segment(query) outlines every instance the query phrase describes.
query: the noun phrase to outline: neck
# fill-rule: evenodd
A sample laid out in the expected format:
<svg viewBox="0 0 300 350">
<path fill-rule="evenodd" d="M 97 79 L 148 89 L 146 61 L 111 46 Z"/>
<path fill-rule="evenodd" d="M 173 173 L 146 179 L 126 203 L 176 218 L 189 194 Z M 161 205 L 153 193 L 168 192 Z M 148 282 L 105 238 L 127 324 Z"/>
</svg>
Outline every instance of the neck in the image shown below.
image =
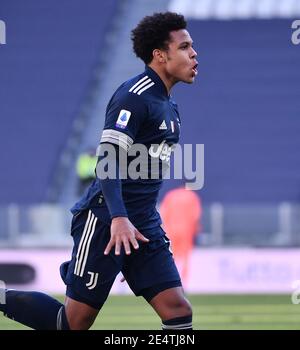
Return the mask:
<svg viewBox="0 0 300 350">
<path fill-rule="evenodd" d="M 177 81 L 174 80 L 174 78 L 167 74 L 163 68 L 157 64 L 153 62 L 151 62 L 148 66 L 152 69 L 158 74 L 160 78 L 163 82 L 167 90 L 169 96 L 172 88 L 176 83 Z"/>
</svg>

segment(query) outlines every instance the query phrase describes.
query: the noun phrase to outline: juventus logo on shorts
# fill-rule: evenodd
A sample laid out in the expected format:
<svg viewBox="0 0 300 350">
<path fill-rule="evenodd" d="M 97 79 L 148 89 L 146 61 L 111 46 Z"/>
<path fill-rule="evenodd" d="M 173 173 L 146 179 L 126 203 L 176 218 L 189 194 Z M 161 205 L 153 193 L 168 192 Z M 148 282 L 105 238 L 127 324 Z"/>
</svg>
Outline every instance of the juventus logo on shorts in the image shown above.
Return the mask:
<svg viewBox="0 0 300 350">
<path fill-rule="evenodd" d="M 88 274 L 91 275 L 90 280 L 87 284 L 86 283 L 87 288 L 91 290 L 95 288 L 97 284 L 98 278 L 99 273 L 96 273 L 88 271 Z"/>
</svg>

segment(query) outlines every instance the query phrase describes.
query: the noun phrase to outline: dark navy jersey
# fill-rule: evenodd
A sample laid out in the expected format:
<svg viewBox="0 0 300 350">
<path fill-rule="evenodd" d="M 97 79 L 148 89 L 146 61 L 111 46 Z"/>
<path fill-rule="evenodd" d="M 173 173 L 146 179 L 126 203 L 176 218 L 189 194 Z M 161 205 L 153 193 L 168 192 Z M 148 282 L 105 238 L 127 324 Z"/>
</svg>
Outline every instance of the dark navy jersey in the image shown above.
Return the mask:
<svg viewBox="0 0 300 350">
<path fill-rule="evenodd" d="M 156 208 L 158 194 L 162 184 L 162 168 L 169 166 L 170 156 L 172 150 L 179 139 L 180 127 L 180 119 L 177 106 L 172 97 L 168 95 L 166 87 L 158 75 L 150 67 L 146 67 L 145 72 L 123 83 L 116 91 L 109 102 L 107 107 L 105 123 L 100 143 L 108 143 L 116 145 L 128 152 L 137 144 L 143 144 L 147 149 L 149 178 L 142 177 L 135 179 L 130 178 L 122 179 L 122 194 L 124 202 L 130 221 L 140 230 L 146 230 L 154 228 L 161 224 L 161 220 Z M 110 216 L 102 194 L 100 180 L 96 179 L 88 189 L 83 197 L 71 210 L 73 214 L 81 210 L 89 208 L 99 208 L 99 214 L 102 220 L 110 225 Z M 159 163 L 159 175 L 150 177 L 151 160 L 156 159 Z M 128 163 L 134 158 L 129 156 Z"/>
</svg>

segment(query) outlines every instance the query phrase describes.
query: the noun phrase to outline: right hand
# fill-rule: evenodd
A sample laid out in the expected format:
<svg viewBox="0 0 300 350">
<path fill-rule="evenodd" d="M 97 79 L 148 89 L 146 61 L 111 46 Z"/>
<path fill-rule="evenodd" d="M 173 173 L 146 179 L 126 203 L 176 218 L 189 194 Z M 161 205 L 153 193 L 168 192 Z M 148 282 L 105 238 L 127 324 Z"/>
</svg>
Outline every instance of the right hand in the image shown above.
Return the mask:
<svg viewBox="0 0 300 350">
<path fill-rule="evenodd" d="M 132 224 L 127 217 L 117 217 L 112 219 L 111 228 L 111 236 L 110 240 L 105 249 L 104 254 L 108 255 L 113 247 L 115 245 L 115 255 L 120 255 L 122 245 L 124 247 L 126 255 L 131 255 L 131 249 L 130 245 L 132 245 L 135 250 L 139 248 L 138 240 L 146 243 L 150 241 L 140 233 Z"/>
</svg>

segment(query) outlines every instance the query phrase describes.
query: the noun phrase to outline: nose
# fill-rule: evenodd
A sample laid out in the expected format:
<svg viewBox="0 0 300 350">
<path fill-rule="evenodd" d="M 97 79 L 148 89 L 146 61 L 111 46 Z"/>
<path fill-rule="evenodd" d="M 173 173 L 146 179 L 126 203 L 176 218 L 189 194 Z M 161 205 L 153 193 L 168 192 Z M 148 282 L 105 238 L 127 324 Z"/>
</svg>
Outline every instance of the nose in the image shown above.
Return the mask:
<svg viewBox="0 0 300 350">
<path fill-rule="evenodd" d="M 193 58 L 197 57 L 197 53 L 193 47 L 191 47 L 191 58 Z"/>
</svg>

